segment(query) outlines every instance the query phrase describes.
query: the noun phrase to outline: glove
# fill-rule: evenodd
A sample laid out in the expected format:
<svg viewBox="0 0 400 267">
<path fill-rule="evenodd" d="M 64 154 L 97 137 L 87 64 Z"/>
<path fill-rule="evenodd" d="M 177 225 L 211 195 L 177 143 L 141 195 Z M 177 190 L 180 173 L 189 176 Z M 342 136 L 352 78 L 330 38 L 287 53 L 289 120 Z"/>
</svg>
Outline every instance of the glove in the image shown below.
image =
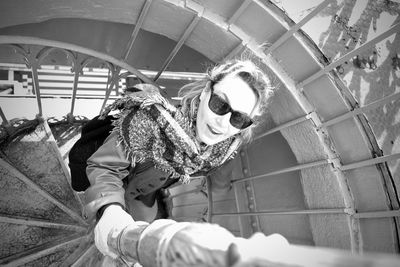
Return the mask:
<svg viewBox="0 0 400 267">
<path fill-rule="evenodd" d="M 228 249 L 227 256 L 227 266 L 234 267 L 265 266 L 269 266 L 269 263 L 274 262 L 278 262 L 288 256 L 287 255 L 287 251 L 290 245 L 286 238 L 279 234 L 274 234 L 267 236 L 260 233 L 256 233 L 249 239 L 238 238 L 232 243 Z"/>
<path fill-rule="evenodd" d="M 109 205 L 104 211 L 100 219 L 94 229 L 94 234 L 95 244 L 97 248 L 103 255 L 108 256 L 114 259 L 120 257 L 116 253 L 112 251 L 108 245 L 108 240 L 109 236 L 116 236 L 127 226 L 135 223 L 131 215 L 126 212 L 120 205 Z"/>
</svg>

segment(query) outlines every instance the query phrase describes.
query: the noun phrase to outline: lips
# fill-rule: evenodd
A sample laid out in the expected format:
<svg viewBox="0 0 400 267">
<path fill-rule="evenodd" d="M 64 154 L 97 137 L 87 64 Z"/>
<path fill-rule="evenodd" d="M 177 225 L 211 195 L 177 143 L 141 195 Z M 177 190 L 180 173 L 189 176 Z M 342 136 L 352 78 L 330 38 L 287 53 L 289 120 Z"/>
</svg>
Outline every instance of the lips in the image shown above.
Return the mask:
<svg viewBox="0 0 400 267">
<path fill-rule="evenodd" d="M 207 124 L 207 126 L 210 132 L 215 135 L 222 135 L 222 132 L 215 131 L 211 126 Z"/>
</svg>

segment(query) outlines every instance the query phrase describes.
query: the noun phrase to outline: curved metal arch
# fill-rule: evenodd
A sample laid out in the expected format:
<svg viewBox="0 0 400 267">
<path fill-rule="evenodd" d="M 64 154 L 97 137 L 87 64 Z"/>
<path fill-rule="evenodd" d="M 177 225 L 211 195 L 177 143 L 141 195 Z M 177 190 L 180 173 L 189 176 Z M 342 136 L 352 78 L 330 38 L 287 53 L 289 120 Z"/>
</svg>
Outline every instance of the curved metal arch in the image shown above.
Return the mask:
<svg viewBox="0 0 400 267">
<path fill-rule="evenodd" d="M 52 52 L 58 50 L 59 50 L 65 53 L 67 57 L 68 60 L 69 56 L 73 67 L 74 66 L 75 66 L 77 58 L 77 57 L 73 52 L 66 49 L 64 49 L 56 47 L 45 47 L 39 51 L 36 55 L 36 58 L 38 62 L 38 65 L 41 65 L 41 63 L 44 59 L 46 57 Z"/>
<path fill-rule="evenodd" d="M 152 85 L 159 86 L 150 79 L 145 75 L 135 68 L 124 61 L 118 59 L 114 57 L 104 53 L 77 45 L 63 42 L 34 37 L 15 36 L 9 35 L 0 35 L 0 44 L 23 44 L 38 45 L 54 47 L 75 51 L 80 53 L 89 55 L 95 58 L 99 58 L 125 69 L 133 73 L 141 79 L 147 83 L 154 84 Z"/>
<path fill-rule="evenodd" d="M 22 56 L 23 59 L 25 64 L 28 68 L 32 68 L 31 67 L 29 60 L 29 56 L 28 58 L 29 51 L 25 50 L 26 49 L 22 46 L 18 44 L 10 43 L 6 43 L 5 45 L 10 47 L 15 50 L 16 54 Z"/>
</svg>

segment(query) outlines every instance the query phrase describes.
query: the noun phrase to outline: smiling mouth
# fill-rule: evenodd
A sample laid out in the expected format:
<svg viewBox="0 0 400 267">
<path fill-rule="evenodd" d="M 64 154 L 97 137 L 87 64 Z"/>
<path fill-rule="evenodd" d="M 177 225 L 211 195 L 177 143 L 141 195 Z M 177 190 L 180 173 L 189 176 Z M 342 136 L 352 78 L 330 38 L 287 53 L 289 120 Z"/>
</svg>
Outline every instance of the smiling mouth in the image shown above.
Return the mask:
<svg viewBox="0 0 400 267">
<path fill-rule="evenodd" d="M 220 135 L 223 133 L 215 131 L 211 126 L 207 124 L 207 126 L 210 132 L 215 135 Z"/>
</svg>

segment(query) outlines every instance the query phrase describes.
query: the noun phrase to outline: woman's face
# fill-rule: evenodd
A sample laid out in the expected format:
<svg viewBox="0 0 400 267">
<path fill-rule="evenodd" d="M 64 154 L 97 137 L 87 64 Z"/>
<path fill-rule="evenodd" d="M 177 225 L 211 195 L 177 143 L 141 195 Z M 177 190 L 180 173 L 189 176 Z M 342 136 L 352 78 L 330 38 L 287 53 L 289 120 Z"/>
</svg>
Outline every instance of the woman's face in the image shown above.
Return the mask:
<svg viewBox="0 0 400 267">
<path fill-rule="evenodd" d="M 212 145 L 224 140 L 240 132 L 240 129 L 233 126 L 230 122 L 231 112 L 223 115 L 218 115 L 209 109 L 209 101 L 212 94 L 212 90 L 208 87 L 200 94 L 200 100 L 196 123 L 196 132 L 198 140 L 208 145 Z M 255 93 L 247 83 L 243 79 L 236 75 L 227 75 L 220 81 L 213 86 L 213 92 L 216 95 L 222 98 L 225 102 L 229 104 L 232 110 L 247 114 L 250 118 L 253 115 L 257 101 L 257 97 Z"/>
</svg>

